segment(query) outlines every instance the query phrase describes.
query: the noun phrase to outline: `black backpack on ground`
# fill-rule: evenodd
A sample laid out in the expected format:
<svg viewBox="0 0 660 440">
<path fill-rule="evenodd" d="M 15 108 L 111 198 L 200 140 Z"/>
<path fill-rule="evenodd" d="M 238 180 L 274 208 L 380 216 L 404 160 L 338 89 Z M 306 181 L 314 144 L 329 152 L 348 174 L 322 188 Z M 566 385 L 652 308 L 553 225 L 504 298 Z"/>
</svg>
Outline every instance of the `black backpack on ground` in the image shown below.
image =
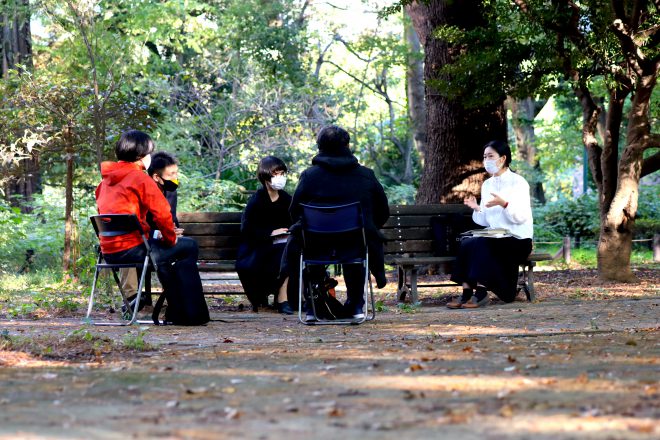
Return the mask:
<svg viewBox="0 0 660 440">
<path fill-rule="evenodd" d="M 204 297 L 202 285 L 196 265 L 189 267 L 185 262 L 163 263 L 158 266 L 158 275 L 163 288 L 163 292 L 155 304 L 152 317 L 155 324 L 191 325 L 203 325 L 210 321 L 209 311 Z M 165 300 L 167 300 L 167 307 L 165 313 L 165 321 L 159 321 L 159 315 Z"/>
<path fill-rule="evenodd" d="M 313 281 L 307 284 L 311 290 L 310 295 L 314 304 L 314 308 L 317 318 L 326 320 L 343 319 L 351 317 L 347 312 L 344 306 L 332 293 L 339 282 L 327 275 L 320 281 Z"/>
</svg>

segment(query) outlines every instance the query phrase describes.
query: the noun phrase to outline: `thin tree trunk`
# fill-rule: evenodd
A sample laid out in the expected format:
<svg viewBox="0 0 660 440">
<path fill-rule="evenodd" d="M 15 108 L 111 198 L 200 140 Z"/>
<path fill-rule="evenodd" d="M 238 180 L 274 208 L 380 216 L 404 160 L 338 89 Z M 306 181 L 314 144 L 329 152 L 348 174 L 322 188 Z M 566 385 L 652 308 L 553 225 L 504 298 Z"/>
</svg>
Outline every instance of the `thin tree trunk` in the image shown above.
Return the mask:
<svg viewBox="0 0 660 440">
<path fill-rule="evenodd" d="M 63 136 L 65 151 L 66 174 L 65 191 L 65 231 L 64 240 L 63 263 L 63 273 L 68 274 L 75 270 L 73 256 L 73 233 L 74 229 L 73 210 L 73 193 L 74 159 L 73 130 L 70 124 L 63 128 Z"/>
<path fill-rule="evenodd" d="M 408 104 L 409 116 L 411 121 L 413 142 L 423 165 L 425 156 L 427 139 L 426 124 L 426 111 L 424 98 L 425 94 L 424 83 L 424 68 L 420 41 L 418 36 L 414 29 L 408 21 L 404 19 L 404 30 L 409 54 L 407 63 L 406 80 Z"/>
<path fill-rule="evenodd" d="M 507 101 L 512 113 L 512 126 L 516 139 L 516 143 L 520 157 L 525 162 L 537 173 L 537 177 L 531 186 L 532 190 L 532 196 L 542 204 L 545 204 L 545 198 L 541 175 L 540 163 L 537 157 L 536 140 L 534 123 L 534 119 L 537 113 L 537 106 L 533 98 L 529 97 L 521 100 L 510 97 Z"/>
<path fill-rule="evenodd" d="M 478 195 L 484 178 L 482 163 L 483 145 L 494 139 L 506 140 L 506 117 L 503 104 L 504 98 L 487 106 L 476 109 L 466 109 L 458 102 L 449 99 L 429 86 L 429 80 L 451 81 L 449 77 L 440 75 L 439 70 L 445 65 L 452 62 L 461 50 L 469 50 L 469 48 L 451 46 L 446 42 L 433 37 L 431 32 L 440 25 L 448 24 L 470 29 L 483 23 L 483 18 L 480 13 L 481 2 L 476 0 L 458 2 L 434 1 L 427 5 L 417 2 L 407 8 L 424 49 L 425 56 L 424 73 L 426 84 L 427 134 L 427 148 L 424 167 L 417 196 L 417 203 L 423 204 L 434 203 L 459 202 L 469 195 Z"/>
</svg>

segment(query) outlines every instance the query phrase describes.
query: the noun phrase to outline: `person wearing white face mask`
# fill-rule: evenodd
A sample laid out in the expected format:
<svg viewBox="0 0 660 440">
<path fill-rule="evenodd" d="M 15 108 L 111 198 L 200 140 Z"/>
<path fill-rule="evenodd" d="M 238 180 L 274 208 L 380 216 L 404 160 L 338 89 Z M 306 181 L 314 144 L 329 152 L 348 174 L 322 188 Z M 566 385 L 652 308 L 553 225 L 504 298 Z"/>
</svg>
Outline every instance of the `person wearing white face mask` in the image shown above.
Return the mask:
<svg viewBox="0 0 660 440">
<path fill-rule="evenodd" d="M 518 267 L 528 256 L 532 249 L 533 223 L 529 186 L 525 179 L 508 168 L 511 162 L 511 150 L 504 141 L 492 141 L 484 146 L 484 167 L 491 177 L 482 184 L 480 204 L 473 195 L 465 199 L 463 203 L 473 209 L 473 219 L 475 223 L 490 229 L 505 229 L 509 232 L 503 237 L 469 237 L 462 240 L 452 274 L 451 280 L 463 286 L 463 291 L 461 297 L 448 303 L 448 307 L 453 309 L 482 307 L 488 303 L 488 291 L 493 291 L 503 302 L 513 302 L 517 294 Z"/>
<path fill-rule="evenodd" d="M 268 296 L 274 293 L 276 307 L 280 313 L 290 315 L 294 313 L 291 304 L 295 304 L 296 292 L 288 292 L 288 278 L 280 273 L 280 264 L 292 221 L 288 212 L 292 197 L 285 191 L 287 167 L 281 159 L 273 156 L 267 156 L 260 161 L 257 172 L 258 179 L 262 185 L 249 200 L 243 213 L 241 224 L 241 243 L 239 247 L 236 268 L 245 292 L 255 312 L 262 306 L 268 305 Z"/>
</svg>

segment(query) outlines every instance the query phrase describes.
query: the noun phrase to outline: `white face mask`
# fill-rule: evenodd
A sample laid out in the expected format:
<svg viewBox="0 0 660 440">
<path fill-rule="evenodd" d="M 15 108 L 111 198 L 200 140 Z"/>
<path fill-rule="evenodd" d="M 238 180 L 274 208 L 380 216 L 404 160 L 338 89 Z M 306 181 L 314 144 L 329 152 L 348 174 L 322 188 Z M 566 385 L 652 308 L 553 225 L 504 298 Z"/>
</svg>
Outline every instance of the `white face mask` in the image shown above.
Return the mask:
<svg viewBox="0 0 660 440">
<path fill-rule="evenodd" d="M 489 160 L 484 160 L 483 164 L 485 168 L 488 173 L 493 175 L 497 173 L 501 168 L 501 166 L 498 166 L 497 163 L 498 159 L 493 159 Z"/>
<path fill-rule="evenodd" d="M 271 177 L 271 179 L 270 183 L 272 188 L 276 190 L 281 190 L 285 187 L 287 179 L 285 175 L 276 175 Z"/>
<path fill-rule="evenodd" d="M 141 159 L 141 160 L 145 168 L 146 169 L 148 170 L 150 166 L 151 162 L 151 154 L 148 154 Z"/>
</svg>

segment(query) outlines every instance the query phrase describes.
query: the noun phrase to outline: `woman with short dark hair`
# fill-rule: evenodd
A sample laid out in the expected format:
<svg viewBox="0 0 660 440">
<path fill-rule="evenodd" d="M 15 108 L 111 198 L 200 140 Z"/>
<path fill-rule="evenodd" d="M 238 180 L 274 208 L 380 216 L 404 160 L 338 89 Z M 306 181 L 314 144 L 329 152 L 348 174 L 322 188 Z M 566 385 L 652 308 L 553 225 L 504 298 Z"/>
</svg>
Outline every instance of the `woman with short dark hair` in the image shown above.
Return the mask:
<svg viewBox="0 0 660 440">
<path fill-rule="evenodd" d="M 481 202 L 478 204 L 474 195 L 465 199 L 463 203 L 473 209 L 473 222 L 490 229 L 502 229 L 508 232 L 489 237 L 474 237 L 464 238 L 461 242 L 451 279 L 463 287 L 462 297 L 447 304 L 450 309 L 482 307 L 488 303 L 488 291 L 492 291 L 504 302 L 513 302 L 517 294 L 517 280 L 519 264 L 525 261 L 532 249 L 533 223 L 529 186 L 525 179 L 508 168 L 511 162 L 511 151 L 507 143 L 500 141 L 492 141 L 484 146 L 483 160 L 485 170 L 492 176 L 483 183 L 481 190 Z"/>
<path fill-rule="evenodd" d="M 268 297 L 271 293 L 275 295 L 275 301 L 278 311 L 283 314 L 294 314 L 290 304 L 295 303 L 292 297 L 290 303 L 287 292 L 288 277 L 280 275 L 280 264 L 292 221 L 288 212 L 292 197 L 285 191 L 287 167 L 282 160 L 274 156 L 266 156 L 260 161 L 257 171 L 257 177 L 262 186 L 249 200 L 243 213 L 241 224 L 241 242 L 236 263 L 236 269 L 246 294 L 255 312 L 262 305 L 268 305 Z"/>
</svg>

